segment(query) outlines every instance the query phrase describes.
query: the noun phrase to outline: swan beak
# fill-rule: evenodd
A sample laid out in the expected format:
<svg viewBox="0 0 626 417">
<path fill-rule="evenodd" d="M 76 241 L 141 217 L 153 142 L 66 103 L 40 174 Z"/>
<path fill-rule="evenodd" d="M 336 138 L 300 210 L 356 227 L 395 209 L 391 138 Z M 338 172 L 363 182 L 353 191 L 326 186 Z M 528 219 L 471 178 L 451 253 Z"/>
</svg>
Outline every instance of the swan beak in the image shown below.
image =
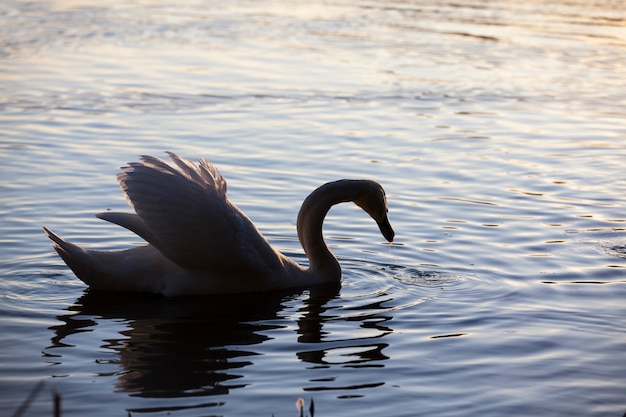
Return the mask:
<svg viewBox="0 0 626 417">
<path fill-rule="evenodd" d="M 395 233 L 389 221 L 387 216 L 386 215 L 383 221 L 378 223 L 379 228 L 382 234 L 387 241 L 391 243 L 394 239 Z"/>
</svg>

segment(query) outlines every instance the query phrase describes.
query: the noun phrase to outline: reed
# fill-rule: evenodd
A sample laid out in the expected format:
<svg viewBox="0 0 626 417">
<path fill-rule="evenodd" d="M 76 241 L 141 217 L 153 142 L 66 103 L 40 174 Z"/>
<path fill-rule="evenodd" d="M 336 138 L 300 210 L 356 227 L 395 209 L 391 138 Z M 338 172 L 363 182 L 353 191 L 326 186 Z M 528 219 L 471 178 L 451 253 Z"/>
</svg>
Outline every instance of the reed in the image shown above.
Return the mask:
<svg viewBox="0 0 626 417">
<path fill-rule="evenodd" d="M 42 380 L 36 384 L 28 395 L 13 414 L 11 417 L 22 417 L 27 411 L 30 406 L 36 399 L 43 389 L 45 385 L 45 381 Z M 300 397 L 295 404 L 298 411 L 298 417 L 314 417 L 315 410 L 315 406 L 313 398 L 310 399 L 310 403 L 308 409 L 308 414 L 304 414 L 307 412 L 306 407 L 306 401 Z M 58 392 L 54 391 L 52 392 L 53 402 L 53 417 L 61 417 L 61 407 L 62 397 Z M 131 417 L 131 413 L 128 411 L 128 417 Z M 275 417 L 273 413 L 271 417 Z"/>
<path fill-rule="evenodd" d="M 299 417 L 305 417 L 305 401 L 303 398 L 299 398 L 296 402 L 296 409 L 297 407 L 299 413 Z M 313 399 L 311 397 L 309 408 L 309 416 L 307 417 L 314 417 L 314 414 L 315 408 Z"/>
<path fill-rule="evenodd" d="M 45 385 L 45 380 L 41 380 L 36 384 L 28 395 L 13 414 L 11 417 L 22 417 L 27 411 L 31 405 L 36 399 L 43 389 Z M 61 417 L 61 395 L 55 391 L 53 391 L 53 417 Z"/>
</svg>

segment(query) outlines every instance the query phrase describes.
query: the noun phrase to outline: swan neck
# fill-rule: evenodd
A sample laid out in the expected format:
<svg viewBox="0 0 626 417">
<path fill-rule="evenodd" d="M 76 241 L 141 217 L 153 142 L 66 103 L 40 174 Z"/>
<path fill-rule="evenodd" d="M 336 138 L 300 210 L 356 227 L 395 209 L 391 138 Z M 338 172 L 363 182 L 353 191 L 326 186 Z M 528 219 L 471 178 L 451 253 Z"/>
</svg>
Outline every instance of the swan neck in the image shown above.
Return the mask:
<svg viewBox="0 0 626 417">
<path fill-rule="evenodd" d="M 324 280 L 330 282 L 339 281 L 341 277 L 341 269 L 338 261 L 329 249 L 323 238 L 322 228 L 324 219 L 332 206 L 339 203 L 353 201 L 358 194 L 358 181 L 352 180 L 341 180 L 326 184 L 313 191 L 304 201 L 299 212 L 297 222 L 298 238 L 310 262 L 309 271 L 318 275 L 323 276 Z"/>
</svg>

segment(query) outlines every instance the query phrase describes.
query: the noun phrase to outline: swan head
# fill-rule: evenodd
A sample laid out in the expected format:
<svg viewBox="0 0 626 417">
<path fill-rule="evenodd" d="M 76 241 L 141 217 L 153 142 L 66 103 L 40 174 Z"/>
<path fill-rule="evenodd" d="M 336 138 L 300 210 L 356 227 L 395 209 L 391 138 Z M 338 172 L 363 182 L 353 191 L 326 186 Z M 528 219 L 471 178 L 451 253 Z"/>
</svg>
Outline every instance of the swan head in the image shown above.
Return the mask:
<svg viewBox="0 0 626 417">
<path fill-rule="evenodd" d="M 363 192 L 355 198 L 354 203 L 368 213 L 377 224 L 383 237 L 389 242 L 393 241 L 395 233 L 388 219 L 388 207 L 385 192 L 381 185 L 374 181 L 368 180 L 362 180 Z"/>
</svg>

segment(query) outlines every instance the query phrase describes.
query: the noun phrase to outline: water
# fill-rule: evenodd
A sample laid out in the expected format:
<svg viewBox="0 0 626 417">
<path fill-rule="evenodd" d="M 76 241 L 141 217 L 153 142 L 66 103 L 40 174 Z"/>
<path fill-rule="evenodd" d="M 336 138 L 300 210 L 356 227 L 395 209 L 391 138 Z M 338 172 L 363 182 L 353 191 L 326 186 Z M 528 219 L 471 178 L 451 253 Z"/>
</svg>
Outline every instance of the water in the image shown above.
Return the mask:
<svg viewBox="0 0 626 417">
<path fill-rule="evenodd" d="M 1 125 L 0 258 L 0 411 L 13 416 L 40 380 L 45 384 L 23 415 L 51 415 L 53 391 L 62 395 L 62 416 L 292 416 L 298 397 L 315 401 L 315 416 L 527 416 L 546 415 L 621 416 L 626 410 L 626 234 L 624 162 L 626 158 L 626 15 L 619 1 L 576 1 L 551 3 L 506 1 L 314 2 L 247 1 L 215 2 L 68 2 L 6 2 L 0 9 L 0 121 Z M 188 157 L 204 156 L 216 163 L 228 181 L 230 197 L 248 214 L 275 246 L 301 263 L 307 263 L 295 235 L 295 217 L 303 197 L 323 182 L 345 177 L 367 177 L 384 184 L 397 241 L 388 246 L 371 220 L 352 205 L 334 207 L 325 223 L 325 237 L 340 260 L 345 274 L 341 290 L 303 290 L 258 297 L 212 297 L 184 300 L 90 294 L 55 254 L 40 228 L 44 224 L 80 245 L 117 250 L 141 241 L 130 233 L 92 217 L 105 209 L 129 210 L 115 180 L 119 167 L 143 154 L 161 155 L 168 149 Z"/>
</svg>

